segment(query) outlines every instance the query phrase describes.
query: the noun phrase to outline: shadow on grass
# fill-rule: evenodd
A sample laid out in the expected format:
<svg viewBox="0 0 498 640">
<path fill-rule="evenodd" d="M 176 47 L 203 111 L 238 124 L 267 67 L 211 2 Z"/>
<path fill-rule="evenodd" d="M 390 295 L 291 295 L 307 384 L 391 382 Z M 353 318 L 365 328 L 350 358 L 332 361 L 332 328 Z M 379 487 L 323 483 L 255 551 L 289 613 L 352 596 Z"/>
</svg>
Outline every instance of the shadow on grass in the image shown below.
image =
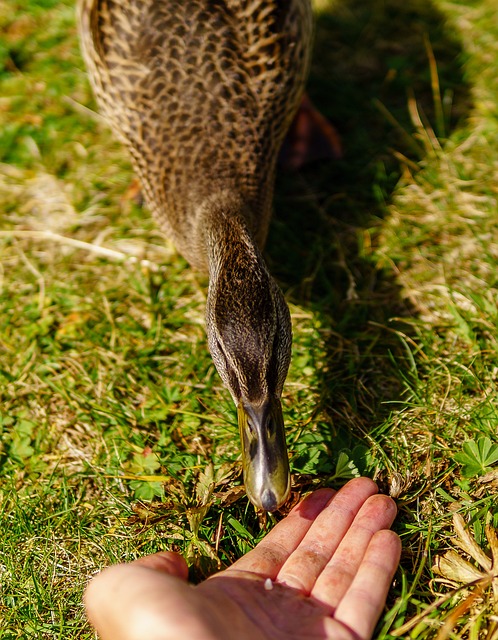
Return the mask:
<svg viewBox="0 0 498 640">
<path fill-rule="evenodd" d="M 291 300 L 312 310 L 320 321 L 326 341 L 326 362 L 320 373 L 320 402 L 314 415 L 322 414 L 330 432 L 322 434 L 333 452 L 365 441 L 365 435 L 387 420 L 391 404 L 402 397 L 403 376 L 408 374 L 408 363 L 395 329 L 397 318 L 415 315 L 394 279 L 393 272 L 379 268 L 364 239 L 375 243 L 394 189 L 401 175 L 401 166 L 392 153 L 394 149 L 418 161 L 423 158 L 413 156 L 413 129 L 407 108 L 411 96 L 441 139 L 448 135 L 467 114 L 470 103 L 469 92 L 462 75 L 463 52 L 454 31 L 445 22 L 445 18 L 429 0 L 371 0 L 347 0 L 317 16 L 315 51 L 308 89 L 312 101 L 336 126 L 344 144 L 343 159 L 315 164 L 294 175 L 279 175 L 274 218 L 267 247 L 269 267 Z M 445 118 L 439 118 L 433 93 L 427 42 L 435 56 Z M 387 110 L 402 127 L 396 127 L 385 114 Z"/>
</svg>

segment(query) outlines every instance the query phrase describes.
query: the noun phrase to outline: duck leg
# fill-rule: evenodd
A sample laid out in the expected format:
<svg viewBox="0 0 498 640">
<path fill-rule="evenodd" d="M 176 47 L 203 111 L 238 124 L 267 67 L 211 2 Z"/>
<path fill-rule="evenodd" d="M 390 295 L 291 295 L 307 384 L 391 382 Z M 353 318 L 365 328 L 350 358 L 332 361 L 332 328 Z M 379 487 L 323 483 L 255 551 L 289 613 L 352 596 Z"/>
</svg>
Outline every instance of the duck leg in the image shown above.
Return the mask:
<svg viewBox="0 0 498 640">
<path fill-rule="evenodd" d="M 279 164 L 286 169 L 295 170 L 299 169 L 304 165 L 322 159 L 338 159 L 342 157 L 342 147 L 339 135 L 335 129 L 320 111 L 315 108 L 307 94 L 305 94 L 297 113 L 290 127 L 281 149 L 279 157 Z"/>
</svg>

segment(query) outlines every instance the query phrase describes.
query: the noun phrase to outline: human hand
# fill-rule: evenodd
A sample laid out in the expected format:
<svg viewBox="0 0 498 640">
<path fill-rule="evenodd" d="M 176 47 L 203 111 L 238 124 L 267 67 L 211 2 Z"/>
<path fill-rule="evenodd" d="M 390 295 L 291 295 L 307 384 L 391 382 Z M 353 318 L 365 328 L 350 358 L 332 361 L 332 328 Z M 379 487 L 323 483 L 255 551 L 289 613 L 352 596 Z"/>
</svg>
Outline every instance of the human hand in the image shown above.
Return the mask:
<svg viewBox="0 0 498 640">
<path fill-rule="evenodd" d="M 395 504 L 388 496 L 378 495 L 375 483 L 365 477 L 350 481 L 337 492 L 329 489 L 321 489 L 310 495 L 292 510 L 255 548 L 224 571 L 195 586 L 189 585 L 187 565 L 180 555 L 170 552 L 162 552 L 133 562 L 108 568 L 90 582 L 85 597 L 89 618 L 103 640 L 275 640 L 366 640 L 370 638 L 383 607 L 392 578 L 399 561 L 400 543 L 398 536 L 389 530 L 396 514 Z"/>
</svg>

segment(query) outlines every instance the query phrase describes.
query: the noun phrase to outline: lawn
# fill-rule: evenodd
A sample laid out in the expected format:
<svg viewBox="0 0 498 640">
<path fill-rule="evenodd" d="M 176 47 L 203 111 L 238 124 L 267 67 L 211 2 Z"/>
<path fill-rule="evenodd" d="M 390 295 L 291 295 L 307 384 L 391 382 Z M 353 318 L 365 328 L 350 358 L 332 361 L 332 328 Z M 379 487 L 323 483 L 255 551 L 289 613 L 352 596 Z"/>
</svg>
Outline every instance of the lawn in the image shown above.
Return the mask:
<svg viewBox="0 0 498 640">
<path fill-rule="evenodd" d="M 280 172 L 266 258 L 290 305 L 294 332 L 293 357 L 283 401 L 294 483 L 292 502 L 316 486 L 341 486 L 351 475 L 368 474 L 397 499 L 400 511 L 395 526 L 403 541 L 403 557 L 375 637 L 498 639 L 497 505 L 498 481 L 498 24 L 494 0 L 344 0 L 316 0 L 315 52 L 308 93 L 341 134 L 344 158 L 311 165 L 296 174 Z M 103 566 L 169 547 L 186 555 L 194 582 L 223 567 L 253 547 L 282 515 L 259 517 L 245 497 L 241 484 L 236 411 L 209 357 L 204 330 L 205 280 L 189 268 L 138 202 L 126 153 L 97 114 L 79 51 L 73 3 L 68 0 L 0 0 L 0 635 L 3 640 L 95 637 L 85 620 L 80 597 L 87 580 Z"/>
</svg>

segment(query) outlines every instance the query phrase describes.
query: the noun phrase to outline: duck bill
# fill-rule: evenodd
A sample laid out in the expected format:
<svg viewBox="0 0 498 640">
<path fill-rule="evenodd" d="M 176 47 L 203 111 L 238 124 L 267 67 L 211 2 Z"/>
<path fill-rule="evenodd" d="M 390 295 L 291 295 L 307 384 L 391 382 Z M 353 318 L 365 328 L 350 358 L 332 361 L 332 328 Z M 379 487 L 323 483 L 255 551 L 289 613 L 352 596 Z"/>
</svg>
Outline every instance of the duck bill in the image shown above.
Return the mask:
<svg viewBox="0 0 498 640">
<path fill-rule="evenodd" d="M 258 508 L 271 512 L 277 510 L 288 498 L 290 490 L 290 475 L 281 404 L 279 398 L 271 398 L 260 405 L 243 402 L 238 405 L 238 418 L 242 449 L 243 471 L 245 488 L 250 501 Z"/>
</svg>

